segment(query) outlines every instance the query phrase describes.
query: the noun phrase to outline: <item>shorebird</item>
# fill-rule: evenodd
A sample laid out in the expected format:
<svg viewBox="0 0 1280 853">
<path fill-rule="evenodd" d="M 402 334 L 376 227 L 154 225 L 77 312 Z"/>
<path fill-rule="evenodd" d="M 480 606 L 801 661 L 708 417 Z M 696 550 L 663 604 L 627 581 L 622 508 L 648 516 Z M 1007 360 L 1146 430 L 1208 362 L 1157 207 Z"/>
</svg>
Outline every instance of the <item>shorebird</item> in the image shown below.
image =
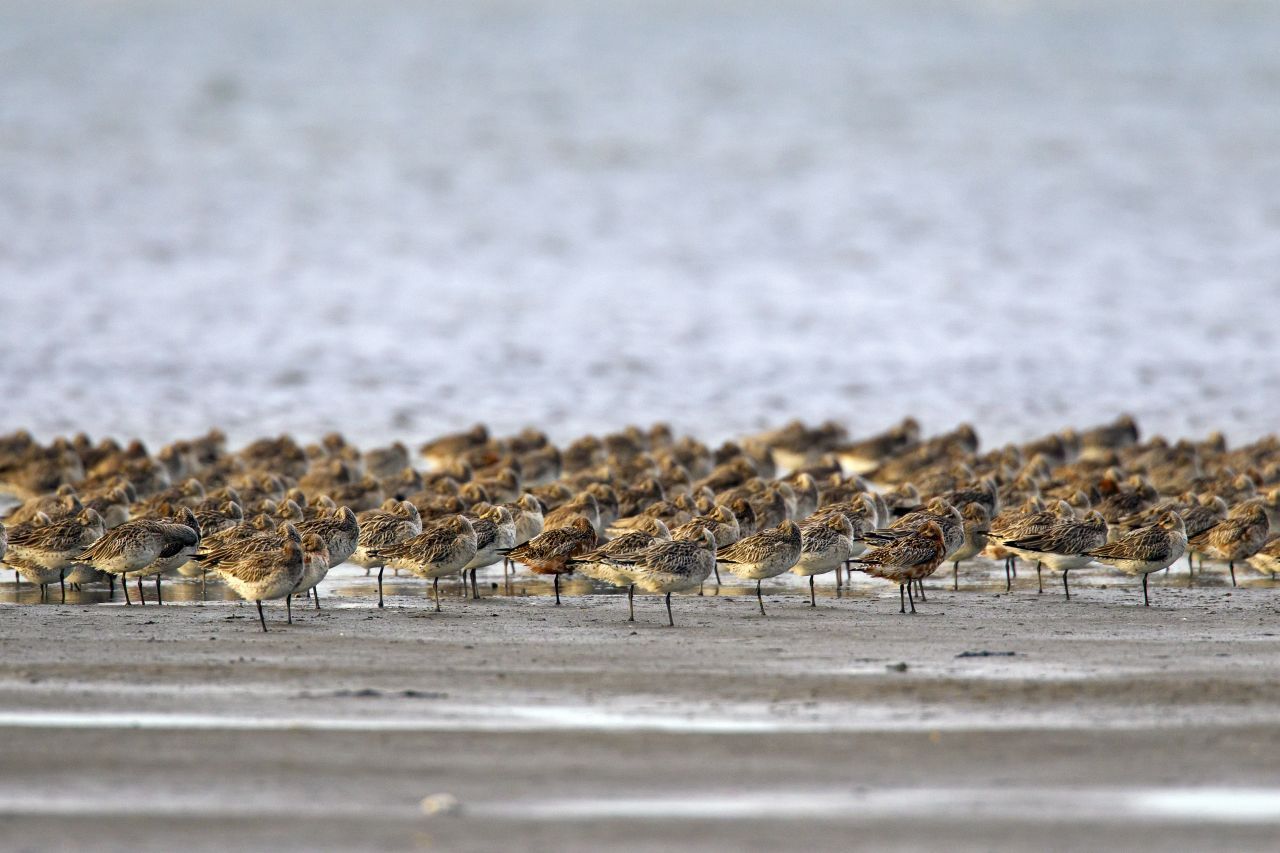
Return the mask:
<svg viewBox="0 0 1280 853">
<path fill-rule="evenodd" d="M 470 451 L 485 446 L 490 440 L 489 430 L 484 424 L 478 424 L 470 430 L 464 433 L 443 436 L 423 444 L 418 451 L 431 468 L 438 468 L 446 466 Z"/>
<path fill-rule="evenodd" d="M 34 520 L 38 514 L 43 514 L 51 520 L 59 520 L 76 514 L 83 510 L 84 506 L 74 487 L 65 483 L 52 494 L 35 496 L 24 501 L 8 513 L 4 518 L 4 522 L 14 527 Z"/>
<path fill-rule="evenodd" d="M 916 532 L 929 522 L 935 522 L 943 532 L 948 554 L 958 551 L 964 543 L 965 535 L 964 518 L 958 509 L 944 498 L 933 498 L 921 509 L 912 511 L 900 517 L 887 528 L 868 532 L 864 537 L 865 541 L 871 544 L 882 545 Z"/>
<path fill-rule="evenodd" d="M 908 417 L 897 426 L 884 433 L 856 442 L 837 447 L 835 452 L 845 470 L 857 474 L 865 474 L 876 469 L 889 457 L 900 453 L 914 446 L 919 441 L 920 427 L 916 419 Z"/>
<path fill-rule="evenodd" d="M 883 545 L 914 534 L 929 522 L 935 523 L 943 532 L 945 548 L 944 559 L 962 549 L 965 545 L 966 531 L 964 518 L 958 509 L 944 498 L 934 498 L 928 502 L 924 508 L 907 513 L 885 529 L 871 531 L 864 535 L 864 541 L 871 544 Z M 921 600 L 926 601 L 922 577 L 915 579 Z"/>
<path fill-rule="evenodd" d="M 161 508 L 161 515 L 168 520 L 185 525 L 195 534 L 194 541 L 188 540 L 185 546 L 176 553 L 166 556 L 162 556 L 145 568 L 134 574 L 139 584 L 139 594 L 140 602 L 144 603 L 142 594 L 141 579 L 145 576 L 155 576 L 157 604 L 162 604 L 161 579 L 163 575 L 190 563 L 198 548 L 202 535 L 197 517 L 187 506 L 180 507 L 176 510 L 164 504 Z"/>
<path fill-rule="evenodd" d="M 588 577 L 621 588 L 625 586 L 628 590 L 629 621 L 634 621 L 634 592 L 635 582 L 631 569 L 634 560 L 646 549 L 658 541 L 669 541 L 673 536 L 661 521 L 654 519 L 659 528 L 656 533 L 640 530 L 633 530 L 622 534 L 607 542 L 603 546 L 574 558 L 569 561 L 576 571 Z"/>
<path fill-rule="evenodd" d="M 800 529 L 793 521 L 787 520 L 777 526 L 743 538 L 717 552 L 716 563 L 724 563 L 732 574 L 747 580 L 755 580 L 758 602 L 761 615 L 766 615 L 761 588 L 762 580 L 783 574 L 797 564 L 802 552 L 802 534 Z"/>
<path fill-rule="evenodd" d="M 606 530 L 606 535 L 611 539 L 635 531 L 644 532 L 653 535 L 657 535 L 660 529 L 671 529 L 664 518 L 664 505 L 671 506 L 665 502 L 654 504 L 641 514 L 620 518 L 617 522 Z M 676 527 L 682 527 L 693 522 L 691 520 Z"/>
<path fill-rule="evenodd" d="M 307 533 L 302 535 L 301 544 L 304 559 L 303 572 L 291 595 L 306 593 L 315 589 L 328 573 L 330 566 L 329 552 L 324 538 L 317 533 Z M 320 610 L 318 590 L 314 596 L 315 609 Z"/>
<path fill-rule="evenodd" d="M 1155 524 L 1132 532 L 1116 540 L 1085 552 L 1088 556 L 1114 567 L 1127 574 L 1141 574 L 1143 582 L 1144 606 L 1149 606 L 1148 585 L 1149 574 L 1164 568 L 1179 559 L 1186 550 L 1187 542 L 1184 523 L 1177 513 L 1170 511 L 1161 516 Z"/>
<path fill-rule="evenodd" d="M 636 557 L 629 570 L 634 584 L 644 591 L 655 594 L 664 594 L 670 627 L 674 627 L 671 605 L 671 593 L 690 590 L 701 586 L 710 574 L 716 560 L 716 541 L 710 530 L 704 530 L 699 540 L 656 541 Z"/>
<path fill-rule="evenodd" d="M 1223 521 L 1197 535 L 1188 545 L 1196 551 L 1228 561 L 1232 586 L 1236 586 L 1235 562 L 1249 558 L 1258 552 L 1266 541 L 1270 528 L 1263 500 L 1258 498 L 1253 498 L 1233 507 Z"/>
<path fill-rule="evenodd" d="M 571 573 L 574 569 L 571 560 L 593 549 L 597 542 L 595 527 L 587 517 L 581 515 L 572 519 L 567 526 L 548 529 L 524 544 L 516 547 L 507 553 L 511 560 L 524 564 L 536 574 L 553 574 L 556 605 L 560 605 L 559 584 L 559 575 Z"/>
<path fill-rule="evenodd" d="M 263 632 L 267 632 L 261 601 L 285 598 L 290 625 L 291 621 L 291 595 L 305 572 L 305 553 L 301 543 L 289 537 L 280 545 L 268 551 L 257 552 L 243 551 L 235 555 L 228 555 L 212 567 L 241 598 L 254 601 L 257 607 Z"/>
<path fill-rule="evenodd" d="M 1249 565 L 1261 572 L 1269 573 L 1273 576 L 1280 571 L 1280 535 L 1273 534 L 1259 551 L 1247 559 Z M 2 547 L 0 547 L 0 556 L 2 556 Z"/>
<path fill-rule="evenodd" d="M 221 539 L 215 543 L 202 542 L 199 550 L 192 559 L 202 563 L 209 570 L 216 570 L 220 564 L 240 561 L 252 555 L 273 553 L 279 551 L 288 540 L 300 545 L 301 536 L 296 527 L 288 522 L 283 522 L 274 528 L 270 527 L 249 535 Z M 233 532 L 227 530 L 224 535 Z"/>
<path fill-rule="evenodd" d="M 964 541 L 961 547 L 947 556 L 953 565 L 953 591 L 958 591 L 958 568 L 960 563 L 976 556 L 987 547 L 990 522 L 990 516 L 985 503 L 971 502 L 963 505 L 961 512 L 963 519 Z"/>
<path fill-rule="evenodd" d="M 362 461 L 366 471 L 377 478 L 385 480 L 393 478 L 411 466 L 410 454 L 406 446 L 398 441 L 386 447 L 374 448 L 364 452 Z"/>
<path fill-rule="evenodd" d="M 504 505 L 511 514 L 516 531 L 515 546 L 523 545 L 542 532 L 544 528 L 544 506 L 538 498 L 527 492 L 514 502 Z M 510 558 L 508 554 L 503 556 L 503 567 L 504 579 L 508 577 L 510 565 Z"/>
<path fill-rule="evenodd" d="M 716 505 L 706 514 L 694 517 L 673 529 L 670 538 L 688 541 L 693 541 L 700 538 L 701 531 L 708 530 L 713 534 L 719 548 L 725 548 L 737 542 L 744 534 L 737 515 L 729 506 Z M 713 571 L 718 586 L 720 582 L 718 567 L 713 564 Z M 749 504 L 743 501 L 743 505 L 749 508 Z"/>
<path fill-rule="evenodd" d="M 314 533 L 324 538 L 329 557 L 329 568 L 336 567 L 349 559 L 358 545 L 360 528 L 356 513 L 348 507 L 340 507 L 303 522 L 297 526 L 300 534 Z"/>
<path fill-rule="evenodd" d="M 137 578 L 140 603 L 145 604 L 142 589 L 142 576 L 155 574 L 159 591 L 159 572 L 173 568 L 195 557 L 201 540 L 197 521 L 189 508 L 182 507 L 178 518 L 141 518 L 132 520 L 108 531 L 76 557 L 76 562 L 83 563 L 108 574 L 119 576 L 127 605 L 131 604 L 128 594 L 127 581 L 130 577 Z"/>
<path fill-rule="evenodd" d="M 873 500 L 867 494 L 858 494 L 849 500 L 825 505 L 815 512 L 805 523 L 810 523 L 835 517 L 842 517 L 849 521 L 853 533 L 850 539 L 849 559 L 867 551 L 865 536 L 876 529 L 878 514 Z M 843 586 L 842 572 L 848 568 L 847 562 L 835 569 L 837 590 Z"/>
<path fill-rule="evenodd" d="M 422 533 L 424 526 L 419 511 L 415 505 L 407 501 L 402 502 L 388 499 L 381 508 L 362 511 L 356 516 L 358 523 L 358 533 L 357 544 L 349 558 L 350 562 L 366 568 L 366 576 L 372 568 L 378 568 L 378 607 L 383 607 L 383 578 L 386 565 L 383 553 L 392 546 L 406 541 Z"/>
<path fill-rule="evenodd" d="M 101 516 L 93 509 L 84 509 L 77 515 L 55 521 L 40 513 L 34 521 L 9 529 L 7 536 L 7 549 L 4 557 L 5 563 L 30 582 L 41 586 L 42 597 L 47 593 L 46 585 L 58 581 L 62 589 L 62 599 L 65 603 L 65 574 L 79 558 L 85 549 L 103 536 L 105 529 Z"/>
<path fill-rule="evenodd" d="M 220 502 L 213 506 L 206 506 L 194 509 L 194 515 L 203 537 L 215 534 L 228 529 L 243 521 L 245 515 L 240 505 L 233 501 L 228 500 Z"/>
<path fill-rule="evenodd" d="M 478 570 L 497 563 L 516 543 L 516 526 L 509 510 L 502 506 L 489 506 L 475 516 L 470 518 L 476 535 L 477 547 L 476 555 L 463 568 L 464 578 L 469 574 L 472 597 L 477 601 L 480 597 L 475 576 Z"/>
<path fill-rule="evenodd" d="M 572 500 L 545 514 L 544 519 L 544 530 L 548 530 L 569 525 L 577 518 L 585 518 L 589 520 L 594 530 L 598 533 L 604 529 L 601 523 L 600 503 L 595 495 L 589 492 L 584 492 Z"/>
<path fill-rule="evenodd" d="M 1108 524 L 1098 511 L 1090 511 L 1083 520 L 1067 520 L 1061 521 L 1040 532 L 1031 534 L 1023 538 L 1004 542 L 1006 546 L 1031 555 L 1036 559 L 1038 567 L 1042 564 L 1062 573 L 1065 598 L 1069 600 L 1068 572 L 1089 564 L 1093 558 L 1088 555 L 1089 550 L 1101 547 L 1107 542 Z"/>
<path fill-rule="evenodd" d="M 136 497 L 136 492 L 127 481 L 123 484 L 94 494 L 87 493 L 82 499 L 85 508 L 92 508 L 102 516 L 106 529 L 113 529 L 131 518 L 130 507 Z"/>
<path fill-rule="evenodd" d="M 716 505 L 709 514 L 697 516 L 671 530 L 669 538 L 686 541 L 695 541 L 701 538 L 701 532 L 706 530 L 712 533 L 719 547 L 723 548 L 733 544 L 742 536 L 737 517 L 727 506 Z M 655 519 L 656 524 L 661 526 L 662 522 Z"/>
<path fill-rule="evenodd" d="M 796 564 L 790 569 L 792 573 L 809 579 L 811 606 L 816 607 L 815 576 L 837 570 L 852 557 L 854 529 L 849 520 L 843 515 L 838 514 L 809 522 L 801 526 L 801 554 Z"/>
<path fill-rule="evenodd" d="M 1060 522 L 1076 519 L 1075 510 L 1064 500 L 1060 500 L 1042 511 L 1031 513 L 1015 520 L 1010 526 L 991 530 L 988 535 L 988 542 L 998 542 L 1007 553 L 1006 562 L 1006 592 L 1011 592 L 1011 579 L 1016 576 L 1013 566 L 1018 556 L 1029 561 L 1038 559 L 1033 553 L 1023 552 L 1016 548 L 1008 546 L 1006 542 L 1021 540 L 1044 532 Z"/>
<path fill-rule="evenodd" d="M 921 580 L 931 574 L 944 559 L 947 551 L 945 534 L 937 522 L 930 520 L 917 530 L 874 549 L 851 561 L 871 576 L 886 579 L 898 584 L 900 593 L 900 613 L 906 613 L 906 599 L 910 598 L 912 614 L 916 613 L 911 585 L 914 581 Z M 905 586 L 906 596 L 902 595 Z"/>
<path fill-rule="evenodd" d="M 472 523 L 461 514 L 437 523 L 415 536 L 370 552 L 371 556 L 394 568 L 403 569 L 420 578 L 432 580 L 436 613 L 441 611 L 438 584 L 440 578 L 458 574 L 476 556 L 477 540 Z"/>
<path fill-rule="evenodd" d="M 1229 508 L 1225 500 L 1218 495 L 1203 495 L 1190 506 L 1180 512 L 1187 532 L 1189 543 L 1186 556 L 1188 561 L 1189 575 L 1193 574 L 1194 567 L 1192 561 L 1195 550 L 1191 540 L 1223 521 L 1227 516 Z"/>
<path fill-rule="evenodd" d="M 114 578 L 87 565 L 76 563 L 66 570 L 63 577 L 63 583 L 74 591 L 80 589 L 84 584 L 99 582 L 110 578 L 112 582 L 112 593 L 114 589 Z"/>
<path fill-rule="evenodd" d="M 1081 449 L 1081 457 L 1086 460 L 1095 459 L 1107 459 L 1111 452 L 1132 446 L 1137 442 L 1139 435 L 1138 427 L 1131 415 L 1123 414 L 1110 424 L 1093 428 L 1081 433 L 1078 438 Z"/>
</svg>

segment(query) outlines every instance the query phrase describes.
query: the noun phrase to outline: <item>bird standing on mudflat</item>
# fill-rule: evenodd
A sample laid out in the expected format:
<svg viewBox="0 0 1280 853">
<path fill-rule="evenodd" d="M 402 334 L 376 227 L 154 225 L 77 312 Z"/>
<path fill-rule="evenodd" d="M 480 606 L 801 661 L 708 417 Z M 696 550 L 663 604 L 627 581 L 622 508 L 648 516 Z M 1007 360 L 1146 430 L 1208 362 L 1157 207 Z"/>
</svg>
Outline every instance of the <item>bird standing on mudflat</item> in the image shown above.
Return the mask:
<svg viewBox="0 0 1280 853">
<path fill-rule="evenodd" d="M 243 551 L 236 555 L 229 555 L 212 566 L 228 586 L 244 599 L 254 601 L 257 607 L 263 632 L 267 632 L 261 601 L 285 598 L 291 624 L 291 611 L 290 596 L 302 578 L 305 568 L 305 555 L 302 544 L 288 537 L 278 548 L 263 552 Z"/>
<path fill-rule="evenodd" d="M 565 526 L 548 529 L 526 543 L 506 552 L 510 559 L 525 565 L 536 574 L 553 574 L 556 606 L 560 605 L 559 576 L 574 572 L 572 560 L 593 549 L 597 542 L 595 527 L 586 516 L 576 516 Z"/>
<path fill-rule="evenodd" d="M 702 585 L 710 574 L 716 560 L 716 544 L 714 536 L 709 530 L 703 530 L 700 540 L 657 541 L 635 558 L 630 568 L 634 584 L 646 592 L 664 594 L 670 627 L 674 627 L 671 605 L 671 593 L 690 590 Z"/>
<path fill-rule="evenodd" d="M 475 531 L 470 521 L 462 515 L 455 515 L 432 526 L 416 536 L 371 552 L 371 556 L 394 568 L 403 569 L 418 577 L 432 580 L 436 612 L 440 612 L 439 578 L 460 573 L 465 565 L 475 556 L 477 548 Z"/>
<path fill-rule="evenodd" d="M 799 526 L 789 519 L 779 525 L 745 537 L 717 552 L 716 562 L 725 564 L 732 573 L 741 578 L 756 581 L 756 590 L 761 616 L 766 615 L 762 596 L 761 585 L 763 579 L 775 577 L 788 571 L 799 561 L 802 551 L 802 534 Z"/>
<path fill-rule="evenodd" d="M 1247 559 L 1257 553 L 1265 543 L 1271 529 L 1262 499 L 1254 498 L 1237 505 L 1230 510 L 1226 518 L 1218 524 L 1202 532 L 1189 541 L 1189 547 L 1206 555 L 1228 561 L 1232 585 L 1236 587 L 1235 562 Z"/>
<path fill-rule="evenodd" d="M 946 535 L 936 522 L 928 521 L 919 529 L 906 536 L 898 538 L 888 544 L 878 547 L 851 561 L 869 575 L 889 580 L 897 584 L 900 591 L 900 613 L 906 613 L 906 598 L 910 599 L 912 615 L 916 613 L 911 584 L 931 574 L 944 559 L 947 552 Z"/>
<path fill-rule="evenodd" d="M 1176 512 L 1169 511 L 1163 514 L 1155 524 L 1134 531 L 1113 542 L 1107 543 L 1084 553 L 1094 559 L 1112 566 L 1130 575 L 1141 574 L 1143 581 L 1144 606 L 1149 606 L 1148 583 L 1149 575 L 1166 567 L 1179 559 L 1186 550 L 1187 542 L 1184 523 Z"/>
<path fill-rule="evenodd" d="M 811 521 L 801 526 L 802 543 L 800 556 L 797 562 L 789 571 L 804 578 L 808 576 L 811 606 L 816 608 L 815 579 L 817 575 L 839 570 L 844 563 L 852 557 L 854 529 L 851 523 L 844 515 L 837 514 Z"/>
<path fill-rule="evenodd" d="M 568 561 L 576 570 L 587 577 L 621 588 L 625 586 L 628 590 L 629 621 L 634 621 L 634 594 L 635 582 L 631 568 L 641 553 L 659 540 L 670 541 L 671 535 L 664 523 L 654 519 L 660 530 L 657 534 L 642 530 L 632 530 L 615 537 L 601 547 Z"/>
<path fill-rule="evenodd" d="M 1040 532 L 1031 534 L 1023 538 L 1004 542 L 1005 546 L 1034 556 L 1037 563 L 1062 572 L 1065 597 L 1069 600 L 1068 572 L 1089 564 L 1093 559 L 1087 552 L 1106 543 L 1108 532 L 1107 522 L 1098 511 L 1090 511 L 1083 520 L 1063 520 Z"/>
</svg>

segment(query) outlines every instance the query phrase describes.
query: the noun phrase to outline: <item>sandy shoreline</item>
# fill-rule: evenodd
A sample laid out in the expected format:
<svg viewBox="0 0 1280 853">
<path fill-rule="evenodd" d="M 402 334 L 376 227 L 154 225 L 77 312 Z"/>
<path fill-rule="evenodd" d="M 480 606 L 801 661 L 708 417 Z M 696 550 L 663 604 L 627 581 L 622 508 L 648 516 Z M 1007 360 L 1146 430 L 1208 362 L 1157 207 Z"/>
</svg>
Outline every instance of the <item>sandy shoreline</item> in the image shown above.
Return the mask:
<svg viewBox="0 0 1280 853">
<path fill-rule="evenodd" d="M 1137 607 L 1133 590 L 1103 572 L 1085 572 L 1071 603 L 1022 576 L 1013 595 L 988 565 L 957 594 L 938 586 L 917 618 L 899 617 L 888 589 L 865 585 L 810 610 L 797 583 L 774 588 L 765 620 L 743 594 L 679 598 L 676 631 L 664 628 L 656 599 L 639 600 L 639 624 L 625 623 L 625 601 L 617 596 L 574 597 L 558 610 L 531 580 L 477 603 L 449 597 L 442 615 L 427 611 L 421 589 L 402 581 L 384 613 L 368 606 L 364 579 L 347 569 L 327 583 L 324 610 L 297 609 L 295 625 L 260 634 L 250 608 L 224 601 L 163 607 L 0 605 L 0 728 L 9 747 L 0 774 L 0 828 L 34 847 L 88 846 L 160 849 L 173 845 L 317 848 L 553 849 L 739 847 L 913 847 L 945 835 L 961 848 L 1192 845 L 1266 848 L 1280 834 L 1280 637 L 1274 591 L 1266 580 L 1232 591 L 1211 571 L 1192 588 L 1176 573 L 1154 585 L 1156 608 Z M 458 798 L 458 815 L 424 815 L 419 801 L 439 792 Z"/>
</svg>

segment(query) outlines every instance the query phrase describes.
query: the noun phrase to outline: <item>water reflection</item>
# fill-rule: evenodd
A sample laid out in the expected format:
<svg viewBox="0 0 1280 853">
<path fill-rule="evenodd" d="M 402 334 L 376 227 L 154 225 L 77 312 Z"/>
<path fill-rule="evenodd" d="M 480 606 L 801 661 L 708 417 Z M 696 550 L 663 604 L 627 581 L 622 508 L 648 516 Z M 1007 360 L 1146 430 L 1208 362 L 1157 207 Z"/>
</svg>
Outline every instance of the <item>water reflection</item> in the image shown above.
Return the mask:
<svg viewBox="0 0 1280 853">
<path fill-rule="evenodd" d="M 499 565 L 478 577 L 481 596 L 519 598 L 554 595 L 551 576 L 534 575 L 521 568 L 504 577 Z M 377 574 L 365 575 L 363 569 L 351 565 L 336 567 L 320 586 L 321 598 L 336 597 L 346 604 L 375 603 L 377 595 Z M 174 575 L 162 579 L 163 603 L 184 604 L 237 600 L 235 593 L 213 577 L 206 582 Z M 835 574 L 818 576 L 815 588 L 818 599 L 870 599 L 894 593 L 889 584 L 855 573 L 837 588 Z M 962 565 L 959 575 L 959 593 L 1002 594 L 1006 590 L 1002 564 L 984 560 Z M 31 605 L 61 603 L 58 585 L 51 585 L 44 600 L 37 585 L 0 581 L 0 603 Z M 1135 585 L 1137 581 L 1098 567 L 1071 572 L 1072 592 Z M 66 604 L 124 604 L 124 597 L 117 582 L 113 590 L 105 582 L 82 585 L 80 589 L 66 588 Z M 397 575 L 389 569 L 384 576 L 384 593 L 389 596 L 428 599 L 431 594 L 430 583 L 404 573 Z M 562 577 L 561 590 L 563 596 L 625 595 L 626 590 L 579 576 Z M 755 586 L 723 572 L 721 585 L 712 579 L 702 587 L 701 596 L 729 598 L 755 597 Z M 807 579 L 787 574 L 764 582 L 765 595 L 809 596 Z M 1231 588 L 1225 565 L 1206 564 L 1203 570 L 1197 568 L 1192 588 L 1205 589 Z M 1189 579 L 1184 564 L 1151 576 L 1152 588 L 1189 589 Z M 1022 565 L 1014 582 L 1014 595 L 1036 594 L 1038 587 L 1033 566 Z M 1280 582 L 1237 569 L 1241 587 L 1280 588 Z M 949 568 L 945 568 L 927 582 L 926 589 L 951 594 L 953 579 Z M 469 592 L 459 578 L 441 581 L 441 598 L 463 598 Z M 1061 575 L 1045 571 L 1043 578 L 1045 596 L 1061 596 Z M 143 582 L 143 594 L 148 605 L 155 602 L 154 578 Z M 137 582 L 130 585 L 130 599 L 137 604 Z"/>
</svg>

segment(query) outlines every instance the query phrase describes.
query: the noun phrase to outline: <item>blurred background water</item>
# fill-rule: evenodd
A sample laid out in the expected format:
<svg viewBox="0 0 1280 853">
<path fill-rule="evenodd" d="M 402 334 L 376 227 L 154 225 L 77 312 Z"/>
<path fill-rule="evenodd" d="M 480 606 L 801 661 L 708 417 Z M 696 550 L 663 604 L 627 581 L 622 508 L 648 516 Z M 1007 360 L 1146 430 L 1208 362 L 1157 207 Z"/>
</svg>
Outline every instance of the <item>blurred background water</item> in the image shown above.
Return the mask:
<svg viewBox="0 0 1280 853">
<path fill-rule="evenodd" d="M 237 440 L 288 429 L 309 437 L 336 427 L 363 441 L 418 437 L 484 420 L 503 431 L 534 422 L 560 437 L 662 418 L 710 439 L 794 418 L 840 418 L 861 432 L 915 412 L 930 429 L 972 419 L 990 444 L 1133 411 L 1149 430 L 1199 435 L 1217 426 L 1239 441 L 1274 429 L 1280 404 L 1280 4 L 1272 2 L 711 2 L 592 3 L 582 0 L 413 3 L 61 1 L 0 3 L 0 427 L 171 438 L 220 424 Z"/>
</svg>

